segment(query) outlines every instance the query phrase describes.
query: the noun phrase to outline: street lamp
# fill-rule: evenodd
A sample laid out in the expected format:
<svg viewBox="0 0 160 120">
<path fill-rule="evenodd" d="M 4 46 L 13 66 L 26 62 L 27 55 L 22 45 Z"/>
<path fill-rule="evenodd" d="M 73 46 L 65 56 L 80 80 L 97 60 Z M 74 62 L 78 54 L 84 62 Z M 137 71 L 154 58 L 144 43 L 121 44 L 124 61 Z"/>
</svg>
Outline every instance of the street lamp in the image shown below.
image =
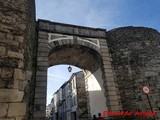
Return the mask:
<svg viewBox="0 0 160 120">
<path fill-rule="evenodd" d="M 69 73 L 70 72 L 72 71 L 72 67 L 70 65 L 68 68 Z"/>
</svg>

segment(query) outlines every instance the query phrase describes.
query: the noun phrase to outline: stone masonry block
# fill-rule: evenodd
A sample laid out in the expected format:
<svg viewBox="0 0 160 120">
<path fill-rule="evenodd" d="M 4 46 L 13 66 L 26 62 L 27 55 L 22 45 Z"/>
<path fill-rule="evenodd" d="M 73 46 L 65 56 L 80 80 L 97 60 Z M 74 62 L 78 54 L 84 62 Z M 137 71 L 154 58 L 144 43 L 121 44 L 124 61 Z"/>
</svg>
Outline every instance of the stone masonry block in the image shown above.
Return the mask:
<svg viewBox="0 0 160 120">
<path fill-rule="evenodd" d="M 28 70 L 29 71 L 25 71 L 25 80 L 30 81 L 32 78 L 32 71 Z"/>
<path fill-rule="evenodd" d="M 34 113 L 34 117 L 38 117 L 37 120 L 41 120 L 41 117 L 45 117 L 46 115 L 45 111 L 35 111 Z"/>
<path fill-rule="evenodd" d="M 24 57 L 22 53 L 15 52 L 9 51 L 8 52 L 8 56 L 12 58 L 16 58 L 24 60 L 23 59 Z"/>
<path fill-rule="evenodd" d="M 48 40 L 48 35 L 44 35 L 40 34 L 39 35 L 38 37 L 41 39 L 45 39 Z"/>
<path fill-rule="evenodd" d="M 13 69 L 11 68 L 2 68 L 2 73 L 1 77 L 4 78 L 12 78 L 13 74 Z"/>
<path fill-rule="evenodd" d="M 48 43 L 38 43 L 38 47 L 48 48 Z"/>
<path fill-rule="evenodd" d="M 8 104 L 6 103 L 0 103 L 0 117 L 5 117 L 7 114 L 8 108 Z"/>
<path fill-rule="evenodd" d="M 23 100 L 24 92 L 22 91 L 20 91 L 12 89 L 1 89 L 0 92 L 0 102 L 18 102 Z"/>
<path fill-rule="evenodd" d="M 40 62 L 38 61 L 37 65 L 40 66 L 48 66 L 48 62 Z"/>
<path fill-rule="evenodd" d="M 14 69 L 14 79 L 17 80 L 24 80 L 24 74 L 22 69 Z"/>
<path fill-rule="evenodd" d="M 35 93 L 35 98 L 46 98 L 46 94 L 47 96 L 46 92 L 41 92 L 43 93 Z"/>
<path fill-rule="evenodd" d="M 47 70 L 45 71 L 37 71 L 36 75 L 39 76 L 47 76 Z"/>
<path fill-rule="evenodd" d="M 116 91 L 108 91 L 108 95 L 114 96 L 118 94 L 117 93 Z"/>
<path fill-rule="evenodd" d="M 6 47 L 0 46 L 0 56 L 2 56 L 6 55 Z"/>
<path fill-rule="evenodd" d="M 4 39 L 2 39 L 0 42 L 3 43 L 10 45 L 13 45 L 18 46 L 19 44 L 20 43 L 12 40 Z"/>
<path fill-rule="evenodd" d="M 36 81 L 47 81 L 47 76 L 45 77 L 41 76 L 37 76 L 39 77 L 36 77 Z"/>
<path fill-rule="evenodd" d="M 47 90 L 47 86 L 37 86 L 35 90 L 35 92 L 46 92 Z"/>
<path fill-rule="evenodd" d="M 37 61 L 44 61 L 42 62 L 48 61 L 48 58 L 46 57 L 37 57 Z"/>
<path fill-rule="evenodd" d="M 101 56 L 103 57 L 107 56 L 108 58 L 109 54 L 108 52 L 101 52 Z"/>
<path fill-rule="evenodd" d="M 108 77 L 107 76 L 106 81 L 111 82 L 115 81 L 114 77 Z"/>
<path fill-rule="evenodd" d="M 116 96 L 106 96 L 110 101 L 115 100 L 117 100 L 118 102 L 119 96 L 115 95 Z"/>
<path fill-rule="evenodd" d="M 40 39 L 39 37 L 38 42 L 39 43 L 45 43 L 43 44 L 48 43 L 48 39 Z"/>
<path fill-rule="evenodd" d="M 104 53 L 106 53 L 107 52 L 108 54 L 108 49 L 106 48 L 101 48 L 101 52 Z"/>
<path fill-rule="evenodd" d="M 111 109 L 113 111 L 121 111 L 122 109 L 123 108 L 119 105 L 117 105 L 113 106 L 112 104 Z"/>
<path fill-rule="evenodd" d="M 24 120 L 25 116 L 20 116 L 15 118 L 17 119 L 15 120 Z"/>
<path fill-rule="evenodd" d="M 42 56 L 47 57 L 48 55 L 48 53 L 44 53 L 38 52 L 37 56 L 41 56 L 42 58 Z"/>
<path fill-rule="evenodd" d="M 18 68 L 24 68 L 24 62 L 20 60 L 19 62 L 18 60 Z"/>
<path fill-rule="evenodd" d="M 107 78 L 108 77 L 112 77 L 113 75 L 113 73 L 105 73 L 105 77 Z"/>
<path fill-rule="evenodd" d="M 110 81 L 108 81 L 104 83 L 108 86 L 115 86 L 115 82 L 113 81 L 114 82 Z"/>
<path fill-rule="evenodd" d="M 19 81 L 18 89 L 22 91 L 24 90 L 27 84 L 27 81 Z"/>
<path fill-rule="evenodd" d="M 6 38 L 12 40 L 13 40 L 13 35 L 8 33 L 7 32 Z"/>
<path fill-rule="evenodd" d="M 0 39 L 4 39 L 6 35 L 6 33 L 4 33 L 0 32 Z"/>
<path fill-rule="evenodd" d="M 34 99 L 35 104 L 46 104 L 46 99 Z"/>
<path fill-rule="evenodd" d="M 104 56 L 102 57 L 103 61 L 111 61 L 111 57 L 110 59 L 109 54 L 106 55 L 108 56 Z"/>
<path fill-rule="evenodd" d="M 120 105 L 119 104 L 118 100 L 113 100 L 111 101 L 110 101 L 108 105 L 116 106 Z"/>
<path fill-rule="evenodd" d="M 14 36 L 14 40 L 18 42 L 23 43 L 24 39 L 24 36 Z"/>
<path fill-rule="evenodd" d="M 17 116 L 21 116 L 26 114 L 26 103 L 11 103 L 9 104 L 8 117 L 12 117 L 15 116 L 13 117 Z"/>
<path fill-rule="evenodd" d="M 107 86 L 107 90 L 112 91 L 113 90 L 114 91 L 118 89 L 114 86 Z"/>
<path fill-rule="evenodd" d="M 43 82 L 36 82 L 36 86 L 47 86 L 47 81 Z"/>
<path fill-rule="evenodd" d="M 106 60 L 108 61 L 103 61 L 103 64 L 106 65 L 111 65 L 111 61 Z"/>
<path fill-rule="evenodd" d="M 112 68 L 112 66 L 110 65 L 110 62 L 106 62 L 106 64 L 103 65 L 104 66 L 104 68 Z M 107 64 L 108 63 L 108 64 Z"/>
<path fill-rule="evenodd" d="M 104 48 L 109 49 L 108 46 L 104 45 L 101 45 L 100 48 L 103 49 Z"/>
<path fill-rule="evenodd" d="M 37 69 L 37 71 L 47 71 L 48 67 L 46 66 L 38 66 Z"/>
<path fill-rule="evenodd" d="M 39 30 L 39 34 L 44 35 L 48 35 L 48 32 L 40 31 Z"/>
<path fill-rule="evenodd" d="M 114 71 L 112 69 L 106 68 L 104 69 L 105 73 L 112 73 Z"/>
<path fill-rule="evenodd" d="M 12 117 L 8 118 L 4 117 L 5 118 L 0 118 L 0 120 L 15 120 L 15 118 L 14 117 L 10 118 Z"/>
<path fill-rule="evenodd" d="M 49 49 L 47 48 L 38 47 L 38 52 L 47 52 L 48 54 Z"/>
</svg>

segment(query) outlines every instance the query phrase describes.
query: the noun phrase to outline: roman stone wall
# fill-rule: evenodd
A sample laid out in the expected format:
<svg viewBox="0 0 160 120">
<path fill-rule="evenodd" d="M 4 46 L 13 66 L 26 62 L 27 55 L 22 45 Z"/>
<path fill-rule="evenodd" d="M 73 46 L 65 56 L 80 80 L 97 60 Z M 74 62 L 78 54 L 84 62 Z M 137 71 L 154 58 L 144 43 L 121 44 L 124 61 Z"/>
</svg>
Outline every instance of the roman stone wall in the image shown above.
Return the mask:
<svg viewBox="0 0 160 120">
<path fill-rule="evenodd" d="M 142 111 L 152 111 L 157 112 L 157 120 L 160 116 L 160 112 L 159 114 L 160 108 L 160 96 L 159 89 L 158 85 L 160 81 L 160 33 L 157 31 L 153 29 L 141 27 L 123 27 L 125 28 L 120 28 L 112 30 L 107 32 L 107 39 L 110 53 L 111 53 L 113 61 L 112 62 L 113 67 L 115 72 L 115 78 L 118 85 L 119 90 L 121 97 L 122 102 L 123 110 L 128 110 L 134 112 L 137 110 Z M 146 85 L 150 87 L 150 94 L 148 95 L 149 99 L 148 101 L 147 96 L 142 92 L 142 88 L 145 84 Z M 136 119 L 138 119 L 137 116 Z"/>
<path fill-rule="evenodd" d="M 31 107 L 34 103 L 30 101 L 33 100 L 33 93 L 35 93 L 27 90 L 33 90 L 34 86 L 30 86 L 34 83 L 31 79 L 33 74 L 33 69 L 32 71 L 33 65 L 33 58 L 34 54 L 33 54 L 35 42 L 35 5 L 33 0 L 1 0 L 0 3 L 0 119 L 11 120 L 15 120 L 29 119 L 26 117 L 30 116 L 27 111 L 32 111 Z"/>
</svg>

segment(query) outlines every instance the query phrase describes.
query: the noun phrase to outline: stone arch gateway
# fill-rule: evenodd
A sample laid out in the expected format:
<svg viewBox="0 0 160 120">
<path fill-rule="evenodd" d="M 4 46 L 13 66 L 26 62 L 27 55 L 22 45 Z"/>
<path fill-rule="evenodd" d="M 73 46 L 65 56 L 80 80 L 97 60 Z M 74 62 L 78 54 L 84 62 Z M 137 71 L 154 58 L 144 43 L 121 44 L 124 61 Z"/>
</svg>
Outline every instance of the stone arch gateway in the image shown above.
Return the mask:
<svg viewBox="0 0 160 120">
<path fill-rule="evenodd" d="M 77 66 L 83 67 L 94 71 L 97 67 L 102 66 L 103 75 L 106 100 L 106 104 L 109 110 L 115 111 L 126 110 L 134 112 L 135 110 L 146 111 L 154 111 L 158 114 L 155 117 L 156 120 L 160 120 L 160 33 L 152 28 L 138 27 L 123 27 L 108 31 L 104 29 L 97 29 L 72 25 L 62 24 L 43 20 L 39 20 L 36 27 L 35 12 L 35 0 L 0 0 L 0 6 L 1 10 L 0 12 L 1 18 L 0 27 L 0 119 L 5 120 L 33 120 L 45 120 L 46 93 L 47 68 L 52 65 L 69 62 Z M 75 57 L 81 51 L 85 56 L 89 56 L 88 60 L 92 60 L 96 57 L 91 65 L 93 65 L 88 67 L 81 63 L 85 63 L 88 61 L 76 62 L 76 58 L 71 59 L 69 50 L 73 52 Z M 143 85 L 149 86 L 151 91 L 148 97 L 143 93 L 141 89 Z M 67 56 L 64 55 L 57 57 L 55 51 L 59 52 L 61 55 L 63 50 L 68 51 Z M 64 61 L 59 61 L 60 57 L 65 58 Z M 38 40 L 34 37 L 38 34 Z M 77 56 L 81 59 L 84 56 Z M 36 44 L 38 41 L 38 49 Z M 97 62 L 101 64 L 93 64 Z M 132 119 L 138 119 L 137 117 Z"/>
<path fill-rule="evenodd" d="M 122 110 L 122 108 L 119 102 L 118 88 L 114 80 L 113 72 L 111 64 L 111 58 L 109 53 L 108 50 L 106 39 L 106 30 L 102 29 L 98 29 L 79 26 L 70 25 L 41 20 L 39 20 L 38 23 L 38 46 L 37 61 L 36 84 L 35 90 L 34 109 L 34 119 L 46 117 L 45 116 L 45 108 L 44 110 L 46 103 L 46 93 L 47 87 L 46 89 L 47 81 L 47 68 L 50 66 L 60 64 L 70 64 L 83 68 L 92 72 L 96 71 L 99 68 L 101 68 L 104 81 L 105 90 L 105 94 L 106 100 L 102 101 L 106 101 L 107 107 L 109 110 L 118 111 Z"/>
</svg>

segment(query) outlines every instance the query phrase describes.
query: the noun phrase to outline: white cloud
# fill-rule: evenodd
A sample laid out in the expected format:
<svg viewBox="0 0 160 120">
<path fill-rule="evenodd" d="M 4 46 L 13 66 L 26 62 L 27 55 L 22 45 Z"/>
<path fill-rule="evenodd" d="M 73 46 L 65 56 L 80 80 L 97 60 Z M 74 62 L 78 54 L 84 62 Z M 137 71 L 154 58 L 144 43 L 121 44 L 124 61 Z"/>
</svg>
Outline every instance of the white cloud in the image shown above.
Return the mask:
<svg viewBox="0 0 160 120">
<path fill-rule="evenodd" d="M 101 1 L 102 5 L 102 8 L 99 7 L 101 6 L 97 6 L 93 3 L 96 1 L 88 0 L 60 0 L 62 1 L 56 0 L 51 0 L 43 1 L 41 0 L 41 2 L 40 4 L 40 0 L 38 1 L 37 2 L 37 16 L 38 18 L 47 19 L 53 21 L 61 22 L 66 23 L 80 25 L 92 27 L 100 27 L 98 28 L 105 27 L 110 27 L 115 24 L 114 22 L 114 18 L 118 16 L 120 12 L 119 13 L 118 7 L 119 1 L 115 0 L 111 1 L 107 1 L 107 2 L 103 0 Z"/>
</svg>

